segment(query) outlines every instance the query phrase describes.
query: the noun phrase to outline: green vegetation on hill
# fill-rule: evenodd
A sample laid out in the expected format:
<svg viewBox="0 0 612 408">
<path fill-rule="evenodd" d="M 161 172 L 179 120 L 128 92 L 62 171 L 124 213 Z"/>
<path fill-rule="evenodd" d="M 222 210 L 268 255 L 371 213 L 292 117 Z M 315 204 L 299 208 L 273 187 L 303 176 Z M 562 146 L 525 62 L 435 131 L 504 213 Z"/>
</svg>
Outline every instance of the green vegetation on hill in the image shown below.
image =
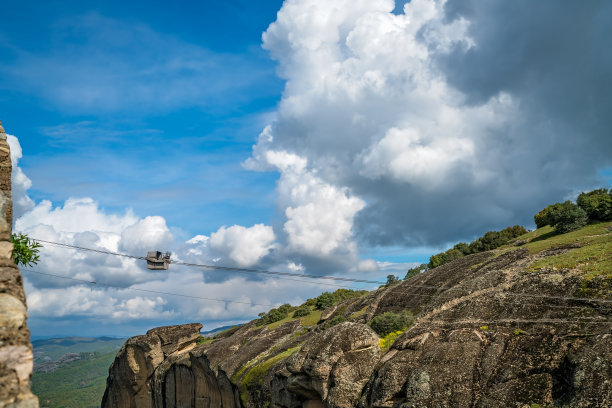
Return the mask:
<svg viewBox="0 0 612 408">
<path fill-rule="evenodd" d="M 444 252 L 431 256 L 427 267 L 431 269 L 467 255 L 492 250 L 504 245 L 510 241 L 528 232 L 524 227 L 517 225 L 498 231 L 489 231 L 469 244 L 462 242 L 457 244 L 452 248 Z"/>
<path fill-rule="evenodd" d="M 578 196 L 576 204 L 569 201 L 549 205 L 543 209 L 534 216 L 534 220 L 538 228 L 548 225 L 553 227 L 556 232 L 561 234 L 576 230 L 584 226 L 589 222 L 606 221 L 612 220 L 612 190 L 608 190 L 604 188 L 587 192 L 583 192 Z"/>
<path fill-rule="evenodd" d="M 596 277 L 601 277 L 605 279 L 612 279 L 612 222 L 596 222 L 574 231 L 564 234 L 556 234 L 551 226 L 547 226 L 531 232 L 522 237 L 530 241 L 524 245 L 532 254 L 537 254 L 546 250 L 559 250 L 559 254 L 546 257 L 533 263 L 529 269 L 533 271 L 564 269 L 577 269 L 583 272 L 583 276 L 587 281 Z"/>
<path fill-rule="evenodd" d="M 80 360 L 69 363 L 52 372 L 44 373 L 34 373 L 32 379 L 32 390 L 39 398 L 41 408 L 96 408 L 100 406 L 106 383 L 109 367 L 116 356 L 116 350 L 105 354 L 91 353 L 83 353 Z"/>
<path fill-rule="evenodd" d="M 66 337 L 41 340 L 36 340 L 32 342 L 34 350 L 34 365 L 48 361 L 54 361 L 68 353 L 86 353 L 97 352 L 101 354 L 113 351 L 117 351 L 124 343 L 126 339 L 121 339 L 106 337 L 95 338 L 77 337 Z"/>
<path fill-rule="evenodd" d="M 104 391 L 109 368 L 118 350 L 126 340 L 107 337 L 94 338 L 82 337 L 66 337 L 33 341 L 34 355 L 34 373 L 32 377 L 32 390 L 39 398 L 42 408 L 99 407 Z"/>
<path fill-rule="evenodd" d="M 534 220 L 538 230 L 547 226 L 553 227 L 549 232 L 551 237 L 554 233 L 564 234 L 581 229 L 589 223 L 593 223 L 612 220 L 612 190 L 603 188 L 579 194 L 575 203 L 568 201 L 549 205 L 534 215 Z M 528 232 L 523 226 L 516 225 L 500 231 L 490 231 L 469 244 L 461 242 L 457 244 L 452 248 L 444 252 L 431 256 L 428 265 L 424 264 L 409 270 L 404 279 L 408 279 L 419 274 L 428 269 L 434 268 L 467 255 L 487 251 L 501 247 L 513 240 L 521 241 L 522 236 Z"/>
</svg>

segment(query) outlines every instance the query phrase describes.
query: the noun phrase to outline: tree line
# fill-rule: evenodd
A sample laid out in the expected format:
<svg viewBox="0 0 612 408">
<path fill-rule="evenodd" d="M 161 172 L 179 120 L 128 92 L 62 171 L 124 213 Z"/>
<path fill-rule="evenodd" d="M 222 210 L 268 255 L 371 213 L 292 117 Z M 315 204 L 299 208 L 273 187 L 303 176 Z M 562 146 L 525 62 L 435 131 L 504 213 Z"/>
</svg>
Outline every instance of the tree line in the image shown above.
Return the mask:
<svg viewBox="0 0 612 408">
<path fill-rule="evenodd" d="M 549 205 L 533 216 L 538 229 L 548 225 L 553 227 L 555 233 L 560 234 L 569 232 L 581 228 L 590 222 L 612 221 L 612 189 L 601 188 L 588 192 L 583 192 L 577 197 L 576 202 L 568 201 Z M 431 256 L 428 263 L 417 266 L 408 270 L 404 280 L 408 279 L 426 271 L 467 255 L 495 249 L 528 232 L 524 227 L 516 225 L 499 231 L 489 231 L 482 236 L 468 244 L 462 241 L 449 250 Z M 387 285 L 396 283 L 401 280 L 390 274 L 387 278 Z"/>
</svg>

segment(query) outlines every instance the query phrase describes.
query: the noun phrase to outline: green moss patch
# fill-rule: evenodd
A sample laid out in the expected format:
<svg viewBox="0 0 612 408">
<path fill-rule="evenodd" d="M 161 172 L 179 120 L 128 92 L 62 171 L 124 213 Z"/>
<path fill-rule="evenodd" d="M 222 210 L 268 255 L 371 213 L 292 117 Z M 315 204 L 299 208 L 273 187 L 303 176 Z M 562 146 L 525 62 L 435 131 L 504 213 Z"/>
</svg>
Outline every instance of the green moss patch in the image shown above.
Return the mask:
<svg viewBox="0 0 612 408">
<path fill-rule="evenodd" d="M 360 309 L 359 311 L 355 312 L 349 316 L 349 319 L 357 318 L 358 317 L 365 314 L 369 306 L 367 305 Z"/>
<path fill-rule="evenodd" d="M 240 395 L 243 405 L 247 406 L 249 393 L 249 389 L 260 386 L 263 379 L 266 373 L 271 367 L 290 356 L 294 353 L 299 350 L 300 346 L 296 346 L 274 356 L 253 366 L 244 377 L 240 386 Z M 236 373 L 238 379 L 242 374 L 240 371 Z"/>
</svg>

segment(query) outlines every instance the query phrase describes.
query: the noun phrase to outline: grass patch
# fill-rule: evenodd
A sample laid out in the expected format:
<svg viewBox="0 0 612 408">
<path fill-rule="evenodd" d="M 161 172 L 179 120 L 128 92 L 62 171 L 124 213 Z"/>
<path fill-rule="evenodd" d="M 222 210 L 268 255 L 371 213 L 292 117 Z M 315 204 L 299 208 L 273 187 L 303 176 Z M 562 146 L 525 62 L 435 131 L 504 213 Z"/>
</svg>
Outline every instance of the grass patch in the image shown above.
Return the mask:
<svg viewBox="0 0 612 408">
<path fill-rule="evenodd" d="M 295 353 L 301 347 L 297 346 L 284 351 L 271 358 L 253 366 L 245 376 L 240 386 L 241 391 L 240 395 L 243 405 L 247 406 L 249 392 L 249 388 L 259 387 L 267 371 L 274 365 Z"/>
<path fill-rule="evenodd" d="M 265 325 L 269 330 L 273 330 L 277 328 L 283 324 L 300 319 L 302 326 L 310 326 L 315 325 L 321 320 L 322 310 L 315 310 L 311 311 L 309 315 L 302 317 L 294 317 L 288 316 L 285 318 L 276 322 Z"/>
<path fill-rule="evenodd" d="M 298 319 L 290 316 L 288 316 L 280 320 L 266 325 L 266 326 L 269 330 L 273 330 L 277 328 L 281 325 L 288 322 L 293 321 Z"/>
<path fill-rule="evenodd" d="M 588 225 L 578 230 L 563 234 L 555 234 L 550 226 L 547 226 L 531 232 L 525 235 L 534 234 L 534 238 L 528 243 L 523 246 L 532 254 L 536 254 L 544 250 L 559 246 L 571 244 L 587 244 L 599 238 L 610 239 L 611 231 L 607 228 L 612 226 L 612 222 L 603 222 Z"/>
<path fill-rule="evenodd" d="M 359 311 L 355 312 L 349 316 L 349 319 L 357 318 L 358 317 L 365 314 L 369 306 L 366 305 L 361 309 Z"/>
<path fill-rule="evenodd" d="M 197 340 L 196 343 L 197 345 L 208 344 L 206 343 L 211 343 L 215 340 L 211 337 L 200 336 Z"/>
<path fill-rule="evenodd" d="M 311 314 L 302 318 L 300 323 L 304 326 L 312 326 L 316 325 L 320 321 L 322 313 L 322 310 L 316 310 L 312 312 L 311 313 Z"/>
<path fill-rule="evenodd" d="M 564 234 L 555 235 L 544 240 L 533 241 L 525 245 L 531 253 L 538 253 L 544 250 L 571 244 L 577 244 L 581 246 L 561 254 L 550 256 L 535 262 L 529 267 L 530 272 L 545 269 L 572 269 L 577 268 L 584 272 L 585 279 L 591 279 L 597 276 L 602 276 L 612 279 L 612 232 L 608 228 L 612 226 L 612 222 L 590 224 L 579 230 Z M 542 236 L 549 235 L 545 231 Z M 540 230 L 543 230 L 551 227 L 545 227 Z"/>
</svg>

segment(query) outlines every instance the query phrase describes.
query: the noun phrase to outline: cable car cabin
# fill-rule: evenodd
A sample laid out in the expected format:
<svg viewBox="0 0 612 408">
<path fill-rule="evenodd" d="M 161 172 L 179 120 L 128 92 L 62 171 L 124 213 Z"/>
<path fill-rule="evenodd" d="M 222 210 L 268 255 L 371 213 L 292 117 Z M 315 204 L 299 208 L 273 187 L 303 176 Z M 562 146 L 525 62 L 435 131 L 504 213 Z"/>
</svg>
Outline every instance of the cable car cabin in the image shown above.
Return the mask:
<svg viewBox="0 0 612 408">
<path fill-rule="evenodd" d="M 148 251 L 146 259 L 147 263 L 147 269 L 156 270 L 168 270 L 170 262 L 170 258 L 171 254 L 167 251 L 164 255 L 159 251 Z"/>
</svg>

